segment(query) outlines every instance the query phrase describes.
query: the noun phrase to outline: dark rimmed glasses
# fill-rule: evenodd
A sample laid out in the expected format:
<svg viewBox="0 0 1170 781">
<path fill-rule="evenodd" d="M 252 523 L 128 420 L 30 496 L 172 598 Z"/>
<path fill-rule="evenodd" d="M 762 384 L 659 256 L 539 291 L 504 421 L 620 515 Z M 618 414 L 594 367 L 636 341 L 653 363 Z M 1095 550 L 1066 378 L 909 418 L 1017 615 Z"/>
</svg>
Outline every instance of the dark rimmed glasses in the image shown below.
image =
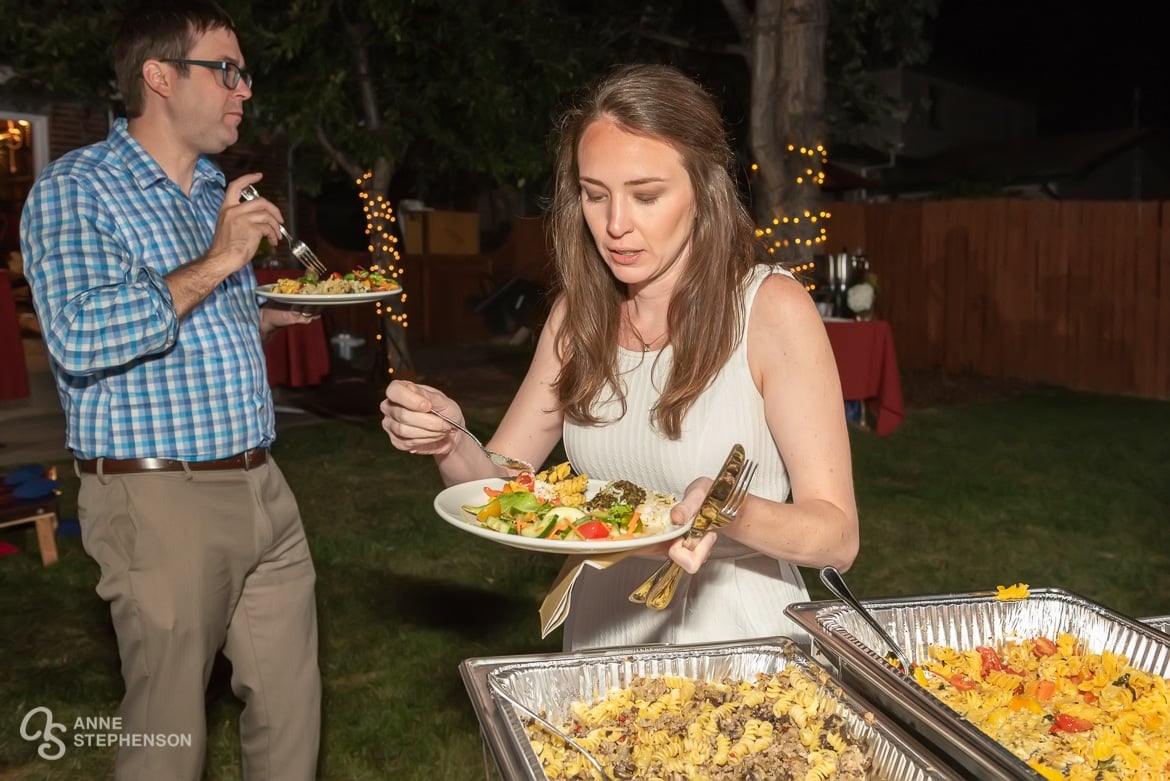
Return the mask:
<svg viewBox="0 0 1170 781">
<path fill-rule="evenodd" d="M 191 59 L 169 58 L 160 61 L 174 64 L 193 65 L 220 70 L 223 84 L 228 89 L 235 89 L 241 80 L 250 89 L 252 85 L 252 75 L 231 61 L 215 61 Z"/>
</svg>

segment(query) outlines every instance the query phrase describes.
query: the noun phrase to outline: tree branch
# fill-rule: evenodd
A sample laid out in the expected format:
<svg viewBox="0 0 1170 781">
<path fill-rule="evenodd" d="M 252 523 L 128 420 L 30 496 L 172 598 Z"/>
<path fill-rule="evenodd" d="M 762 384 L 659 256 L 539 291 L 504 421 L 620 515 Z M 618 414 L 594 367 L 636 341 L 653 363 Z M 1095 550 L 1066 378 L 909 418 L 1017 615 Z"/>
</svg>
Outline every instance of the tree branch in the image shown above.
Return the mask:
<svg viewBox="0 0 1170 781">
<path fill-rule="evenodd" d="M 698 45 L 687 39 L 657 31 L 644 28 L 640 28 L 635 32 L 638 36 L 663 43 L 681 49 L 698 52 L 727 55 L 732 55 L 746 58 L 748 54 L 746 47 L 741 43 L 734 43 L 716 46 Z"/>
<path fill-rule="evenodd" d="M 364 26 L 357 24 L 348 24 L 346 30 L 354 45 L 354 55 L 356 79 L 361 97 L 362 111 L 368 131 L 376 131 L 381 125 L 381 117 L 374 85 L 374 77 L 370 63 L 368 48 L 366 44 L 366 31 Z"/>
<path fill-rule="evenodd" d="M 355 180 L 361 178 L 365 172 L 364 167 L 346 153 L 335 146 L 329 138 L 322 124 L 318 122 L 315 127 L 318 142 L 333 161 Z"/>
<path fill-rule="evenodd" d="M 751 10 L 743 0 L 721 0 L 724 8 L 738 32 L 741 42 L 746 42 L 750 39 L 753 22 L 753 14 Z"/>
</svg>

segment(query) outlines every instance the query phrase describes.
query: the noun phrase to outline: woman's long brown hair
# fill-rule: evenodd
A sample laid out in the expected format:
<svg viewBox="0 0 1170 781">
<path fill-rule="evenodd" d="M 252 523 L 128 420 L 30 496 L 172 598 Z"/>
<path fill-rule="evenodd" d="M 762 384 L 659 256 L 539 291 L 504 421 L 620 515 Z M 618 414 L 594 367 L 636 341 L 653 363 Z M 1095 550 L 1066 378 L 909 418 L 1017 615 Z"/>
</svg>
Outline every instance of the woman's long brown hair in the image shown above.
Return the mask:
<svg viewBox="0 0 1170 781">
<path fill-rule="evenodd" d="M 602 423 L 591 407 L 607 388 L 621 401 L 622 415 L 627 409 L 617 367 L 621 304 L 626 298 L 625 285 L 616 280 L 599 254 L 582 213 L 577 153 L 581 136 L 590 124 L 605 117 L 627 132 L 662 141 L 678 151 L 695 192 L 695 218 L 686 267 L 670 302 L 667 325 L 674 362 L 653 413 L 654 424 L 671 439 L 680 438 L 684 416 L 729 358 L 743 332 L 743 281 L 753 265 L 764 260 L 751 218 L 741 202 L 732 173 L 734 161 L 720 112 L 712 98 L 695 82 L 668 66 L 637 65 L 621 67 L 594 87 L 584 100 L 562 117 L 556 152 L 555 187 L 552 197 L 550 227 L 558 293 L 564 297 L 565 315 L 557 346 L 562 365 L 555 389 L 567 419 L 586 426 Z"/>
</svg>

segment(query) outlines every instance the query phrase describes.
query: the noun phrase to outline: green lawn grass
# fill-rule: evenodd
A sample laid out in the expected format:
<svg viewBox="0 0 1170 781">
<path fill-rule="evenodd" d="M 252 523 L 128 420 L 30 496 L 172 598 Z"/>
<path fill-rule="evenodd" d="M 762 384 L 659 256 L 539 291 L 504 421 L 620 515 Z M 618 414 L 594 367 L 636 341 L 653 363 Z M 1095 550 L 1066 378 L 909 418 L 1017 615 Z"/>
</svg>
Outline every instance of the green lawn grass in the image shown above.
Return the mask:
<svg viewBox="0 0 1170 781">
<path fill-rule="evenodd" d="M 476 720 L 456 668 L 464 658 L 559 650 L 559 632 L 541 641 L 537 608 L 560 565 L 560 558 L 493 545 L 437 520 L 430 502 L 441 486 L 431 461 L 395 452 L 373 418 L 360 422 L 329 421 L 283 431 L 273 452 L 298 494 L 318 570 L 322 665 L 325 689 L 321 779 L 483 779 L 485 774 Z M 862 521 L 862 553 L 847 577 L 861 598 L 983 589 L 1019 581 L 1075 591 L 1135 617 L 1170 613 L 1170 404 L 1040 388 L 1006 400 L 911 409 L 903 427 L 887 439 L 859 429 L 852 432 L 856 486 Z M 21 546 L 21 554 L 0 559 L 0 664 L 0 779 L 95 779 L 110 777 L 114 750 L 70 747 L 63 759 L 49 762 L 18 734 L 22 718 L 33 706 L 49 706 L 58 722 L 116 714 L 121 690 L 116 651 L 106 608 L 93 591 L 98 572 L 75 537 L 59 536 L 60 564 L 41 568 L 32 530 L 5 530 L 0 538 Z M 218 666 L 210 689 L 208 779 L 239 779 L 235 720 L 239 707 L 227 686 L 226 664 Z M 503 410 L 470 409 L 473 428 L 487 434 Z M 62 515 L 75 515 L 76 480 L 65 466 Z M 827 596 L 812 571 L 805 573 L 815 598 Z"/>
</svg>

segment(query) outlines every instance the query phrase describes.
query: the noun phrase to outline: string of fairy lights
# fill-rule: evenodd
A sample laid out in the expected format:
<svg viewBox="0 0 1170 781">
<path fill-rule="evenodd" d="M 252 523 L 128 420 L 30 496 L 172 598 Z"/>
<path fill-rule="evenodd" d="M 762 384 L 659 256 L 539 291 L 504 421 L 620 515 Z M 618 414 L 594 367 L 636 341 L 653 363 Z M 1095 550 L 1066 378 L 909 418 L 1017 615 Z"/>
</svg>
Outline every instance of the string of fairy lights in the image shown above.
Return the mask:
<svg viewBox="0 0 1170 781">
<path fill-rule="evenodd" d="M 756 235 L 766 241 L 768 254 L 775 255 L 778 251 L 783 255 L 785 249 L 803 246 L 810 247 L 821 245 L 827 241 L 827 230 L 826 223 L 832 216 L 829 211 L 822 209 L 814 213 L 807 208 L 796 214 L 781 214 L 774 216 L 770 225 L 757 226 Z M 801 160 L 808 159 L 807 165 L 794 176 L 796 185 L 821 187 L 825 179 L 824 168 L 827 162 L 827 153 L 823 143 L 809 147 L 790 144 L 786 147 L 788 156 L 799 155 Z M 791 272 L 799 274 L 812 272 L 816 262 L 811 260 L 788 267 Z M 758 172 L 758 163 L 753 163 L 751 169 L 753 173 Z M 816 286 L 809 282 L 806 286 L 810 291 Z M 819 165 L 813 164 L 819 155 Z"/>
<path fill-rule="evenodd" d="M 402 271 L 398 264 L 401 258 L 397 245 L 399 240 L 396 228 L 397 218 L 389 200 L 380 194 L 371 196 L 368 191 L 369 181 L 373 175 L 372 171 L 368 171 L 355 181 L 358 187 L 366 222 L 365 232 L 369 242 L 367 248 L 373 258 L 389 259 L 384 267 L 376 262 L 372 263 L 370 270 L 399 281 Z M 399 312 L 395 312 L 392 307 L 380 301 L 375 302 L 377 318 L 386 318 L 405 329 L 408 325 L 405 307 Z M 385 329 L 380 327 L 375 337 L 379 342 L 383 341 Z M 407 295 L 405 288 L 399 299 L 405 303 Z M 388 374 L 394 374 L 394 368 L 392 364 L 388 368 Z"/>
</svg>

